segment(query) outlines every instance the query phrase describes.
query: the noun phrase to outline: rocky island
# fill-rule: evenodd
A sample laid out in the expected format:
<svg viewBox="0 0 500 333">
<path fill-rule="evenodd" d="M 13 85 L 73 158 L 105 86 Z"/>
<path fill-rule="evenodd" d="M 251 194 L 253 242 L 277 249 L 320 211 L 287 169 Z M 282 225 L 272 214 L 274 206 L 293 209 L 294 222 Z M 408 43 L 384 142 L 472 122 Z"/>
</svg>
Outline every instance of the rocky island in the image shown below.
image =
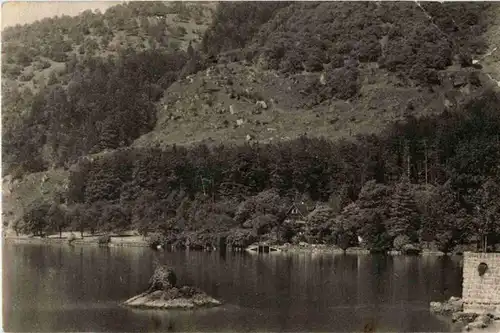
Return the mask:
<svg viewBox="0 0 500 333">
<path fill-rule="evenodd" d="M 153 275 L 150 280 L 150 286 L 147 291 L 131 298 L 124 302 L 124 305 L 137 308 L 164 309 L 191 309 L 205 307 L 212 307 L 221 305 L 222 303 L 196 288 L 188 286 L 177 286 L 177 279 L 173 270 L 165 265 L 158 265 Z"/>
</svg>

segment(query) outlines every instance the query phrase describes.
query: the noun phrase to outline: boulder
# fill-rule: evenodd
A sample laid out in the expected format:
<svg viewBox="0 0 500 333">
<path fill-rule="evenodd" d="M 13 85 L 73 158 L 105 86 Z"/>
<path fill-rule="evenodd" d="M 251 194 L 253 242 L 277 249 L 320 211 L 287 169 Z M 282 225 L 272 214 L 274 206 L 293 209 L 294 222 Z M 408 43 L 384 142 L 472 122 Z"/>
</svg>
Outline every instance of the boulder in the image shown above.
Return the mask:
<svg viewBox="0 0 500 333">
<path fill-rule="evenodd" d="M 491 324 L 493 320 L 492 316 L 486 314 L 484 315 L 480 315 L 472 322 L 465 326 L 465 330 L 468 331 L 478 329 L 483 329 L 487 327 Z"/>
<path fill-rule="evenodd" d="M 259 108 L 266 110 L 268 107 L 266 102 L 261 100 L 259 101 L 257 101 L 256 104 Z"/>
<path fill-rule="evenodd" d="M 457 312 L 461 312 L 463 309 L 463 302 L 460 298 L 456 297 L 451 297 L 449 301 L 443 302 L 431 302 L 430 305 L 430 311 L 436 314 L 445 315 L 450 315 Z"/>
<path fill-rule="evenodd" d="M 474 321 L 478 316 L 479 315 L 475 313 L 457 312 L 452 314 L 452 321 L 455 322 L 459 322 L 464 324 L 468 324 Z"/>
</svg>

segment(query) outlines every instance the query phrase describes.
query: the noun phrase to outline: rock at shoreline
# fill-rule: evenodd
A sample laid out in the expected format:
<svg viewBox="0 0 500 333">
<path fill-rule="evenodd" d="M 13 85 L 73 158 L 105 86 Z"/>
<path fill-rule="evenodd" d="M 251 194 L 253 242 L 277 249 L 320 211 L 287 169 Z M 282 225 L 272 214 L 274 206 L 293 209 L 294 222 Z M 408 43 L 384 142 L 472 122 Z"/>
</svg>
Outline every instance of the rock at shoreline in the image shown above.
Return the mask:
<svg viewBox="0 0 500 333">
<path fill-rule="evenodd" d="M 475 313 L 457 312 L 452 314 L 452 321 L 461 323 L 465 325 L 470 323 L 474 321 L 479 315 Z"/>
<path fill-rule="evenodd" d="M 460 298 L 456 297 L 451 297 L 448 301 L 444 302 L 431 302 L 430 305 L 430 311 L 436 314 L 443 315 L 450 315 L 454 313 L 461 312 L 462 312 L 463 308 L 463 302 Z"/>
<path fill-rule="evenodd" d="M 150 280 L 150 287 L 146 292 L 131 298 L 124 302 L 124 305 L 132 307 L 141 308 L 172 309 L 190 309 L 202 307 L 212 307 L 221 305 L 221 302 L 211 297 L 199 289 L 187 286 L 177 287 L 176 285 L 177 279 L 173 270 L 163 265 L 161 265 L 156 268 L 154 273 Z"/>
<path fill-rule="evenodd" d="M 459 323 L 463 324 L 463 331 L 467 332 L 470 331 L 479 332 L 488 328 L 487 332 L 498 332 L 498 328 L 500 324 L 500 321 L 495 321 L 495 316 L 490 314 L 467 313 L 463 312 L 463 301 L 457 297 L 452 297 L 447 302 L 430 302 L 430 312 L 440 315 L 451 316 L 454 323 Z M 493 328 L 493 331 L 488 330 Z"/>
<path fill-rule="evenodd" d="M 486 328 L 491 324 L 493 320 L 493 316 L 487 314 L 477 316 L 474 321 L 470 323 L 465 326 L 465 331 L 469 331 L 477 329 L 482 329 Z"/>
</svg>

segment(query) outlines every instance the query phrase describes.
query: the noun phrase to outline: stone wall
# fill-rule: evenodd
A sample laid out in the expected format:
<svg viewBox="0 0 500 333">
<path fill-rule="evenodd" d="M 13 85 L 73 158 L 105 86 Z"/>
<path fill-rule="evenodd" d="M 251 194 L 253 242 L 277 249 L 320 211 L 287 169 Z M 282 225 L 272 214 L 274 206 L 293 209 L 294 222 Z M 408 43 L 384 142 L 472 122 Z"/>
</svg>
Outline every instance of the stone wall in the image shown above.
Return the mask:
<svg viewBox="0 0 500 333">
<path fill-rule="evenodd" d="M 466 252 L 464 255 L 463 280 L 463 289 L 462 298 L 464 302 L 464 312 L 487 313 L 491 313 L 496 315 L 500 315 L 500 253 L 478 253 Z M 488 267 L 484 275 L 480 276 L 478 267 L 481 263 L 485 263 Z"/>
</svg>

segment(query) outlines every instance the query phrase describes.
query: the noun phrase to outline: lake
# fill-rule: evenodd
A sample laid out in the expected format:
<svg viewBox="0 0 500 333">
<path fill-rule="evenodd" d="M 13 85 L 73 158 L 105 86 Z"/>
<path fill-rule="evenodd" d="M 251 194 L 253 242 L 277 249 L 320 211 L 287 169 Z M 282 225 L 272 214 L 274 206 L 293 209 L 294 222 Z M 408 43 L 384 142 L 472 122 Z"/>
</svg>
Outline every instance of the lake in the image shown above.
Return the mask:
<svg viewBox="0 0 500 333">
<path fill-rule="evenodd" d="M 203 252 L 155 252 L 147 248 L 119 247 L 104 248 L 88 246 L 45 245 L 4 243 L 3 260 L 4 330 L 17 332 L 28 331 L 130 332 L 135 331 L 198 331 L 237 332 L 318 331 L 341 332 L 364 331 L 366 324 L 370 324 L 378 332 L 453 331 L 450 323 L 429 313 L 429 302 L 447 299 L 451 296 L 461 296 L 462 261 L 460 257 L 417 257 L 364 255 L 300 254 L 262 254 Z M 134 310 L 122 307 L 119 303 L 145 290 L 153 270 L 154 257 L 174 267 L 180 283 L 194 285 L 224 302 L 223 307 L 205 310 L 187 311 Z"/>
</svg>

